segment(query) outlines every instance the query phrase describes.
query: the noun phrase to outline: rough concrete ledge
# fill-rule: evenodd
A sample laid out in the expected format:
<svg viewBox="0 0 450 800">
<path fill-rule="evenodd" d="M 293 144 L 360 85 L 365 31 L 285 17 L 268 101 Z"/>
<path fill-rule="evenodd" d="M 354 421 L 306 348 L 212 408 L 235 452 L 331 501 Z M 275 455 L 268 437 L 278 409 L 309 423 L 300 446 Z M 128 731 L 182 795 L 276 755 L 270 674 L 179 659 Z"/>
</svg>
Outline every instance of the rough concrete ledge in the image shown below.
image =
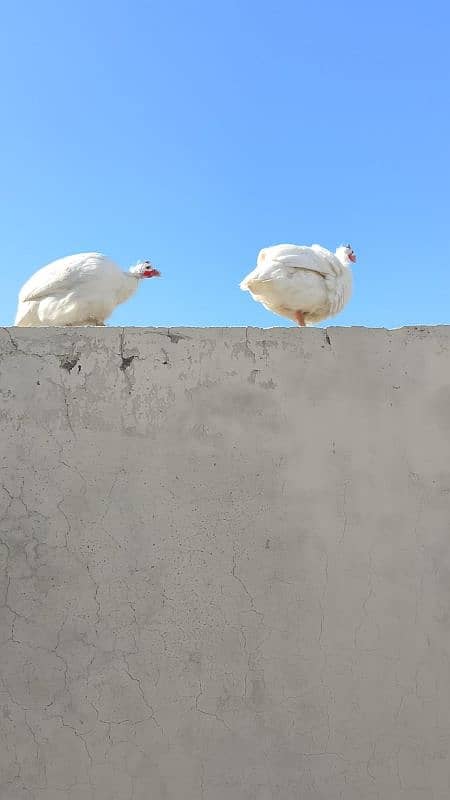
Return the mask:
<svg viewBox="0 0 450 800">
<path fill-rule="evenodd" d="M 450 705 L 448 701 L 450 569 L 448 522 L 450 507 L 450 326 L 396 329 L 113 329 L 0 329 L 0 800 L 328 800 L 448 800 L 450 788 Z"/>
</svg>

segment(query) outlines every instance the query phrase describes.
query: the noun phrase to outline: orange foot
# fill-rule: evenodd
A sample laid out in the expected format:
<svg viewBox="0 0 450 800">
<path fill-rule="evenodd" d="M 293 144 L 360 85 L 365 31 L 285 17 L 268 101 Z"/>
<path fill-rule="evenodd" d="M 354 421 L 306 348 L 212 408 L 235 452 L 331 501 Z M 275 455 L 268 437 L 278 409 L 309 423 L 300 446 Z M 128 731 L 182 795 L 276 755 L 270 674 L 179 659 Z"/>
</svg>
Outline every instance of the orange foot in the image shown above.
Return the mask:
<svg viewBox="0 0 450 800">
<path fill-rule="evenodd" d="M 299 326 L 303 327 L 307 326 L 306 325 L 304 317 L 304 312 L 300 311 L 296 311 L 295 314 L 295 318 Z"/>
</svg>

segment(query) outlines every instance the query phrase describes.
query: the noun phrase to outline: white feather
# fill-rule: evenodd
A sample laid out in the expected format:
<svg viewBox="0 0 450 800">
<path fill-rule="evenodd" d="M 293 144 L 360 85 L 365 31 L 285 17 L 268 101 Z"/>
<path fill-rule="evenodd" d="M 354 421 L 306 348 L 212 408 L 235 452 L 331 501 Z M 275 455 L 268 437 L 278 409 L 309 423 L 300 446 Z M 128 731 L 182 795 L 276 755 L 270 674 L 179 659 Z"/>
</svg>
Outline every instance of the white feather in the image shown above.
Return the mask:
<svg viewBox="0 0 450 800">
<path fill-rule="evenodd" d="M 348 254 L 352 250 L 346 247 L 338 248 L 335 254 L 319 245 L 305 246 L 283 244 L 265 248 L 258 255 L 256 268 L 241 282 L 240 288 L 249 291 L 255 300 L 279 315 L 295 320 L 297 311 L 303 312 L 306 323 L 317 322 L 339 313 L 350 298 L 352 287 L 352 276 Z"/>
<path fill-rule="evenodd" d="M 20 292 L 15 325 L 20 326 L 53 326 L 97 324 L 102 326 L 116 306 L 131 297 L 138 287 L 139 274 L 125 273 L 112 261 L 100 253 L 81 253 L 56 260 L 39 270 L 25 283 Z"/>
</svg>

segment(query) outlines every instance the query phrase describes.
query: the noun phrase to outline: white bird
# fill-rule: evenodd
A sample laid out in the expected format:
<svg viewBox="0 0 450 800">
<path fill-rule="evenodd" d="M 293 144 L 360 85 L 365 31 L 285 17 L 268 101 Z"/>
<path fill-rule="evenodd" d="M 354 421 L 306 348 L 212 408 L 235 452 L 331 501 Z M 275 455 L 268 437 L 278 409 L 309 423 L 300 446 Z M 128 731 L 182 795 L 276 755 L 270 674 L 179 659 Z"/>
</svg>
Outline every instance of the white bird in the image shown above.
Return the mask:
<svg viewBox="0 0 450 800">
<path fill-rule="evenodd" d="M 352 289 L 352 276 L 350 264 L 357 260 L 352 247 L 348 244 L 340 247 L 333 253 L 319 245 L 301 246 L 283 244 L 262 249 L 259 253 L 256 267 L 240 284 L 240 289 L 249 291 L 254 299 L 269 310 L 295 321 L 301 326 L 323 320 L 340 312 L 350 298 Z"/>
<path fill-rule="evenodd" d="M 160 276 L 159 270 L 153 268 L 149 261 L 139 262 L 127 272 L 123 272 L 117 264 L 104 255 L 97 253 L 81 253 L 56 260 L 45 266 L 32 275 L 20 290 L 15 325 L 24 327 L 43 326 L 70 326 L 103 325 L 116 306 L 127 300 L 136 292 L 140 279 Z"/>
</svg>

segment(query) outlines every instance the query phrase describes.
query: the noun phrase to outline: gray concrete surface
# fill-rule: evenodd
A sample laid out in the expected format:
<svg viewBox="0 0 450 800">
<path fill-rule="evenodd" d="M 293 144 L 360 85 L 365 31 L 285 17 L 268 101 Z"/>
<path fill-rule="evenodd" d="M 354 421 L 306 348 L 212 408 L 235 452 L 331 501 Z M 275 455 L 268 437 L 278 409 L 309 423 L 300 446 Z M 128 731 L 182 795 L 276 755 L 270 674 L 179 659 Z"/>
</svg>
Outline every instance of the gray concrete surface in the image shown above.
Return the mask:
<svg viewBox="0 0 450 800">
<path fill-rule="evenodd" d="M 204 329 L 1 329 L 0 598 L 0 800 L 448 800 L 450 785 L 450 534 L 450 327 L 396 330 Z"/>
</svg>

